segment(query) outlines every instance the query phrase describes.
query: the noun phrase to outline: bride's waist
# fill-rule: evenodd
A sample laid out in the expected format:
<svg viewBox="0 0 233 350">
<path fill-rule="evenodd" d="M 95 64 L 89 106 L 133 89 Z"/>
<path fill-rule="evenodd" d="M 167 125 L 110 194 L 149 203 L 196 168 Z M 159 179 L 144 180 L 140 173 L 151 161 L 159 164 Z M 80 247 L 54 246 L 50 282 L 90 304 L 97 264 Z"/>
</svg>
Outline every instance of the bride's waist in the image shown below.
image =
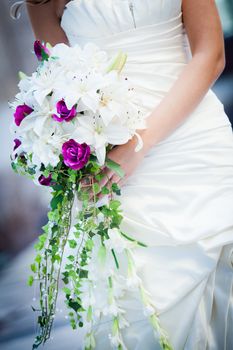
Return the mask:
<svg viewBox="0 0 233 350">
<path fill-rule="evenodd" d="M 110 42 L 102 38 L 92 38 L 77 36 L 72 37 L 71 34 L 69 38 L 72 45 L 78 44 L 82 47 L 88 43 L 92 43 L 96 45 L 103 50 L 107 52 L 110 56 L 114 56 L 120 51 L 124 52 L 127 56 L 127 63 L 136 63 L 144 65 L 148 64 L 165 63 L 187 63 L 190 57 L 190 52 L 189 48 L 186 44 L 184 35 L 179 35 L 171 40 L 156 41 L 152 39 L 148 40 L 142 38 L 138 41 L 134 39 L 134 41 L 130 42 L 126 39 L 122 38 L 122 40 L 114 40 L 114 39 Z"/>
<path fill-rule="evenodd" d="M 98 31 L 91 36 L 89 36 L 82 30 L 72 32 L 72 28 L 66 32 L 71 45 L 77 44 L 83 47 L 89 42 L 92 42 L 102 49 L 106 51 L 111 55 L 115 55 L 118 51 L 122 51 L 127 54 L 127 63 L 138 63 L 142 64 L 162 62 L 179 63 L 186 63 L 190 55 L 190 48 L 185 30 L 180 15 L 165 22 L 142 26 L 135 29 L 126 30 L 115 33 L 102 33 Z"/>
</svg>

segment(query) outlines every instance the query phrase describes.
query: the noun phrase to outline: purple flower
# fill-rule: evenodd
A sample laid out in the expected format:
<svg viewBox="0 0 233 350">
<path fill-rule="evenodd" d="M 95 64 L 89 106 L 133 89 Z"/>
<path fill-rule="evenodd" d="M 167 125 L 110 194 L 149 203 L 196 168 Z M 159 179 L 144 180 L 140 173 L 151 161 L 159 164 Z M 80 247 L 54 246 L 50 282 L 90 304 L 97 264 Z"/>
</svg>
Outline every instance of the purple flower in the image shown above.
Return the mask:
<svg viewBox="0 0 233 350">
<path fill-rule="evenodd" d="M 40 175 L 40 178 L 39 176 L 38 180 L 41 185 L 47 186 L 51 186 L 52 182 L 52 176 L 51 174 L 47 177 L 43 176 L 45 175 Z"/>
<path fill-rule="evenodd" d="M 14 151 L 21 145 L 21 141 L 20 140 L 16 138 L 15 140 L 14 138 L 14 142 L 15 144 L 13 149 Z"/>
<path fill-rule="evenodd" d="M 59 116 L 55 114 L 52 115 L 52 118 L 57 121 L 60 122 L 64 121 L 68 122 L 72 120 L 75 117 L 77 113 L 75 105 L 70 109 L 68 109 L 64 100 L 63 99 L 58 102 L 57 102 L 56 106 L 57 112 L 59 115 Z"/>
<path fill-rule="evenodd" d="M 16 110 L 14 114 L 15 122 L 16 125 L 19 126 L 24 118 L 29 115 L 29 114 L 33 112 L 33 109 L 29 106 L 25 104 L 17 106 Z"/>
<path fill-rule="evenodd" d="M 90 156 L 90 146 L 89 146 L 85 143 L 80 144 L 75 141 L 75 140 L 71 139 L 70 140 L 64 143 L 62 147 L 62 153 L 64 161 L 65 164 L 69 167 L 75 170 L 78 170 L 84 167 L 88 161 Z"/>
<path fill-rule="evenodd" d="M 38 40 L 37 39 L 34 43 L 34 51 L 36 56 L 39 61 L 48 60 L 50 53 L 47 47 Z"/>
</svg>

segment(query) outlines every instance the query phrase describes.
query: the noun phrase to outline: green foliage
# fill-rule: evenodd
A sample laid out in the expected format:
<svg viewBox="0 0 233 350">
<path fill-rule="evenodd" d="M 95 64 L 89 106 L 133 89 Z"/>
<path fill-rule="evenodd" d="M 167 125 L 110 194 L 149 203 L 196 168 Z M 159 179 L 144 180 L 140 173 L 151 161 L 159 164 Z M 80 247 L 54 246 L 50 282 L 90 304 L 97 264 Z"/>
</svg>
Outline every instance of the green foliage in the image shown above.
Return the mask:
<svg viewBox="0 0 233 350">
<path fill-rule="evenodd" d="M 29 286 L 33 286 L 32 285 L 34 281 L 34 278 L 31 274 L 28 278 L 28 281 L 27 282 Z"/>
<path fill-rule="evenodd" d="M 123 178 L 125 174 L 123 170 L 118 163 L 117 163 L 112 160 L 107 158 L 105 163 L 107 167 L 114 171 L 119 177 Z"/>
<path fill-rule="evenodd" d="M 104 176 L 101 172 L 101 168 L 95 157 L 91 155 L 88 164 L 81 171 L 75 171 L 66 167 L 61 159 L 55 170 L 52 166 L 41 167 L 42 174 L 47 177 L 51 174 L 54 181 L 52 188 L 50 207 L 48 214 L 48 223 L 44 226 L 35 246 L 37 253 L 33 262 L 30 267 L 35 276 L 29 275 L 27 284 L 31 286 L 36 278 L 39 283 L 40 294 L 39 303 L 39 308 L 32 308 L 38 315 L 39 333 L 35 339 L 32 349 L 36 349 L 50 338 L 56 308 L 60 279 L 64 285 L 62 290 L 65 295 L 65 303 L 69 311 L 69 322 L 73 329 L 83 326 L 83 312 L 86 312 L 87 320 L 91 322 L 93 317 L 93 311 L 90 305 L 86 311 L 82 305 L 82 296 L 81 287 L 84 280 L 88 279 L 88 260 L 94 246 L 93 237 L 98 236 L 102 244 L 98 254 L 99 261 L 104 263 L 107 253 L 104 241 L 109 238 L 108 233 L 109 228 L 119 228 L 123 218 L 120 200 L 116 199 L 114 195 L 120 195 L 121 191 L 117 183 L 112 183 L 111 188 L 99 185 Z M 83 204 L 77 215 L 72 238 L 70 234 L 72 208 L 75 194 Z M 94 181 L 89 188 L 94 194 L 94 198 L 90 200 L 89 193 L 80 184 L 80 180 L 88 174 L 93 176 Z M 27 165 L 28 160 L 23 159 L 11 164 L 17 171 L 23 168 L 29 174 L 33 173 Z M 121 177 L 125 174 L 118 164 L 107 158 L 106 165 Z M 97 193 L 109 194 L 109 203 L 96 208 Z M 61 272 L 64 250 L 67 244 L 73 251 L 67 258 L 67 261 Z M 136 245 L 147 246 L 141 242 L 135 240 L 121 231 L 122 236 Z M 112 249 L 111 251 L 117 270 L 120 266 L 116 252 Z M 171 350 L 165 336 L 161 343 L 164 350 Z M 91 350 L 95 347 L 94 337 L 91 337 Z M 102 220 L 97 220 L 98 214 L 101 214 Z M 110 287 L 115 288 L 111 280 Z"/>
<path fill-rule="evenodd" d="M 74 248 L 73 249 L 77 247 L 77 243 L 73 238 L 72 240 L 68 240 L 68 241 L 70 248 Z"/>
</svg>

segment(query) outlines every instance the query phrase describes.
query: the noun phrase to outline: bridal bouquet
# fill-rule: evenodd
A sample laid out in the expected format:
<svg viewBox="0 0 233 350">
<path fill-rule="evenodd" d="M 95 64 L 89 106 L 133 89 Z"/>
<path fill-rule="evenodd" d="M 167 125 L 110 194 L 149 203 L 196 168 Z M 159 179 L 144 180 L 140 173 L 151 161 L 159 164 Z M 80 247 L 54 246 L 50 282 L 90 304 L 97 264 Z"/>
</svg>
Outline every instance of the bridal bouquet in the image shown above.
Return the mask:
<svg viewBox="0 0 233 350">
<path fill-rule="evenodd" d="M 11 106 L 14 110 L 13 132 L 15 136 L 15 146 L 11 157 L 13 169 L 18 173 L 29 176 L 34 182 L 51 188 L 51 199 L 48 220 L 35 246 L 35 258 L 30 267 L 33 273 L 28 280 L 29 285 L 36 283 L 39 293 L 39 304 L 31 307 L 38 315 L 38 332 L 33 345 L 34 350 L 49 339 L 56 311 L 56 304 L 61 282 L 72 328 L 85 327 L 85 349 L 90 350 L 95 348 L 95 326 L 104 317 L 108 317 L 111 331 L 109 339 L 110 346 L 120 349 L 126 349 L 121 331 L 129 325 L 121 299 L 127 291 L 137 288 L 146 314 L 151 322 L 155 333 L 159 333 L 160 343 L 163 349 L 171 349 L 166 336 L 160 325 L 158 315 L 149 294 L 145 289 L 138 275 L 134 261 L 133 248 L 145 245 L 123 232 L 120 225 L 123 218 L 119 197 L 121 192 L 116 182 L 101 188 L 100 183 L 104 176 L 103 169 L 108 167 L 121 177 L 125 174 L 119 165 L 108 158 L 108 151 L 115 146 L 125 143 L 134 136 L 138 137 L 137 152 L 142 146 L 142 141 L 136 130 L 146 128 L 145 115 L 139 105 L 133 86 L 122 71 L 127 58 L 121 51 L 112 57 L 90 42 L 83 49 L 77 45 L 70 47 L 64 44 L 58 44 L 52 47 L 36 40 L 34 50 L 39 62 L 38 69 L 30 76 L 20 73 L 19 92 Z M 105 202 L 100 203 L 97 198 L 100 193 L 105 196 Z M 64 262 L 66 246 L 71 252 Z M 73 210 L 74 202 L 79 204 L 78 210 Z"/>
</svg>

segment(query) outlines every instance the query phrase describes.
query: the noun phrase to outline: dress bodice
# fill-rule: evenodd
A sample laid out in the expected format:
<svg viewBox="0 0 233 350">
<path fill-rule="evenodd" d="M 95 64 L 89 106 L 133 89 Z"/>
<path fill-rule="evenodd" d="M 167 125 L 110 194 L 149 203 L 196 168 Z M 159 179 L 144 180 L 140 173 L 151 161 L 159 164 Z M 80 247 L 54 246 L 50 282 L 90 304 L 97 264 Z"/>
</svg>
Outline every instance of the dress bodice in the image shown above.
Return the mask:
<svg viewBox="0 0 233 350">
<path fill-rule="evenodd" d="M 143 101 L 143 104 L 150 110 L 155 104 L 159 102 L 172 85 L 184 66 L 186 65 L 191 55 L 190 46 L 182 19 L 182 0 L 72 0 L 66 5 L 61 22 L 61 26 L 65 32 L 71 46 L 77 44 L 82 47 L 87 43 L 92 42 L 112 56 L 121 51 L 127 54 L 127 61 L 124 67 L 124 72 L 131 80 Z M 130 3 L 134 9 L 130 8 Z"/>
<path fill-rule="evenodd" d="M 135 28 L 145 27 L 149 25 L 157 24 L 169 21 L 178 16 L 181 12 L 181 6 L 182 0 L 71 0 L 66 6 L 62 18 L 61 25 L 72 43 L 74 37 L 79 37 L 81 41 L 84 37 L 89 39 L 94 39 L 106 37 Z M 130 10 L 130 3 L 132 6 L 132 10 Z"/>
</svg>

